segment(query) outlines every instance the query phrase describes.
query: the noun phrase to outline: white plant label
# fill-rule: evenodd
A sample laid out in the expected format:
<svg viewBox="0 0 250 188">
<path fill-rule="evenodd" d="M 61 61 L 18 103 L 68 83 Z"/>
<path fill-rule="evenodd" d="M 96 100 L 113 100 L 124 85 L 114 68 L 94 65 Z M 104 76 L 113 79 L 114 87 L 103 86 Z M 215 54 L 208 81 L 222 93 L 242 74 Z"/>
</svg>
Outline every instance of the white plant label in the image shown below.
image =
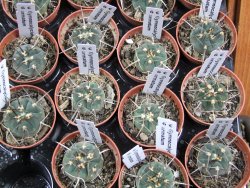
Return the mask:
<svg viewBox="0 0 250 188">
<path fill-rule="evenodd" d="M 122 160 L 126 167 L 129 168 L 130 168 L 139 163 L 146 158 L 144 151 L 143 151 L 142 147 L 141 147 L 137 145 L 138 146 L 136 146 L 129 151 L 125 153 L 122 157 Z"/>
<path fill-rule="evenodd" d="M 82 74 L 94 74 L 99 75 L 99 56 L 97 52 L 96 45 L 90 44 L 78 44 L 77 47 L 77 57 L 79 68 L 79 73 Z"/>
<path fill-rule="evenodd" d="M 176 122 L 169 119 L 162 118 L 158 118 L 158 124 L 156 127 L 156 148 L 159 149 L 165 150 L 174 155 L 175 157 L 177 153 L 178 132 L 177 129 L 177 124 Z"/>
<path fill-rule="evenodd" d="M 38 20 L 37 13 L 35 9 L 35 4 L 31 3 L 17 3 L 17 11 L 16 11 L 18 27 L 19 31 L 19 35 L 23 37 L 27 37 L 29 38 L 33 36 L 38 34 Z"/>
<path fill-rule="evenodd" d="M 144 36 L 152 37 L 154 38 L 161 39 L 163 27 L 164 15 L 163 9 L 148 7 L 146 8 L 146 12 L 144 16 L 143 27 L 143 32 L 142 32 Z"/>
<path fill-rule="evenodd" d="M 2 109 L 10 99 L 11 95 L 10 93 L 10 89 L 8 73 L 8 68 L 6 64 L 6 60 L 5 59 L 0 62 L 0 109 Z"/>
<path fill-rule="evenodd" d="M 90 141 L 94 141 L 93 142 L 101 144 L 102 142 L 102 141 L 99 130 L 96 127 L 94 123 L 94 122 L 84 120 L 76 119 L 77 126 L 79 130 L 82 137 L 85 138 Z"/>
<path fill-rule="evenodd" d="M 170 81 L 171 77 L 169 76 L 171 75 L 173 71 L 169 69 L 159 68 L 160 67 L 155 67 L 151 74 L 149 75 L 143 90 L 144 93 L 153 94 L 162 95 L 166 87 Z"/>
<path fill-rule="evenodd" d="M 103 24 L 103 25 L 107 24 L 114 14 L 115 10 L 117 9 L 116 7 L 104 2 L 103 2 L 98 5 L 100 6 L 97 6 L 89 16 L 87 21 L 89 22 Z"/>
<path fill-rule="evenodd" d="M 222 139 L 226 137 L 228 133 L 231 129 L 232 128 L 234 119 L 232 118 L 218 118 L 216 119 L 215 119 L 214 123 L 210 125 L 210 126 L 207 132 L 208 137 L 212 139 Z"/>
<path fill-rule="evenodd" d="M 202 66 L 198 74 L 197 73 L 197 77 L 207 77 L 207 76 L 216 74 L 219 70 L 223 64 L 226 59 L 229 52 L 228 50 L 214 50 L 211 54 L 205 61 Z"/>
<path fill-rule="evenodd" d="M 208 18 L 213 20 L 217 20 L 219 13 L 222 1 L 223 0 L 202 0 L 201 6 L 200 10 L 199 15 L 201 18 Z"/>
</svg>

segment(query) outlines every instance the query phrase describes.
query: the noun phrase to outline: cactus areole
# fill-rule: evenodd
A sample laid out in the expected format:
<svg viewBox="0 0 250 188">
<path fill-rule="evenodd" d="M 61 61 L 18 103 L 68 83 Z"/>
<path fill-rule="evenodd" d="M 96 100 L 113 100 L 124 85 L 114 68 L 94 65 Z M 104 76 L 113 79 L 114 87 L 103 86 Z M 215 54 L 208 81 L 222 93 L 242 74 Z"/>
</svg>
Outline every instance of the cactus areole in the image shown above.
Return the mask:
<svg viewBox="0 0 250 188">
<path fill-rule="evenodd" d="M 132 0 L 132 5 L 136 11 L 138 9 L 145 13 L 146 12 L 146 8 L 148 7 L 152 7 L 159 8 L 162 6 L 162 0 Z"/>
</svg>

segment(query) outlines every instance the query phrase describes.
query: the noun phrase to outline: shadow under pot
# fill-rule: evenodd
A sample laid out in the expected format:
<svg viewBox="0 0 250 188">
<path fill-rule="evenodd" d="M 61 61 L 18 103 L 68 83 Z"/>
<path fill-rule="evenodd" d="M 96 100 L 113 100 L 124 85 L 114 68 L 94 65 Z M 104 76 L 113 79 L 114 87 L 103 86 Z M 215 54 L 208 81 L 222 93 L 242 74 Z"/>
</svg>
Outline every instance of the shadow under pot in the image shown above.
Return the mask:
<svg viewBox="0 0 250 188">
<path fill-rule="evenodd" d="M 62 117 L 67 123 L 72 125 L 76 125 L 76 119 L 86 120 L 94 122 L 96 126 L 102 125 L 108 121 L 115 113 L 118 107 L 120 100 L 120 90 L 118 84 L 111 74 L 104 70 L 100 68 L 100 75 L 83 75 L 79 74 L 79 68 L 74 68 L 65 74 L 59 81 L 56 87 L 55 94 L 54 98 L 56 107 L 58 111 Z"/>
<path fill-rule="evenodd" d="M 99 55 L 100 63 L 101 64 L 107 61 L 111 57 L 115 50 L 119 40 L 119 31 L 117 26 L 114 20 L 111 18 L 108 24 L 102 25 L 95 23 L 88 23 L 87 20 L 88 16 L 92 13 L 93 9 L 88 9 L 86 10 L 79 10 L 71 14 L 67 17 L 65 19 L 60 26 L 58 32 L 58 43 L 61 50 L 66 57 L 73 63 L 77 64 L 77 44 L 92 44 L 96 45 L 97 49 Z"/>
<path fill-rule="evenodd" d="M 152 37 L 147 37 L 142 34 L 142 25 L 129 31 L 123 36 L 118 45 L 117 52 L 118 59 L 121 66 L 123 70 L 126 74 L 128 76 L 132 79 L 136 81 L 141 83 L 146 82 L 148 76 L 153 70 L 156 67 L 168 68 L 169 69 L 174 70 L 178 64 L 180 56 L 179 48 L 174 38 L 167 31 L 163 30 L 161 40 L 155 39 L 150 38 Z"/>
<path fill-rule="evenodd" d="M 0 44 L 0 57 L 6 59 L 9 72 L 9 79 L 15 83 L 22 84 L 36 84 L 44 81 L 51 76 L 54 72 L 58 63 L 59 54 L 59 50 L 57 42 L 53 36 L 47 31 L 39 27 L 39 35 L 36 35 L 30 38 L 24 37 L 20 37 L 18 29 L 12 31 L 6 35 L 3 39 Z"/>
<path fill-rule="evenodd" d="M 198 188 L 204 187 L 209 187 L 218 188 L 222 187 L 237 188 L 243 188 L 248 183 L 250 175 L 250 158 L 249 160 L 250 152 L 249 147 L 242 138 L 235 133 L 231 132 L 223 139 L 219 139 L 211 140 L 206 135 L 208 130 L 205 130 L 196 135 L 190 142 L 187 148 L 185 155 L 185 166 L 188 174 L 191 180 Z"/>
<path fill-rule="evenodd" d="M 43 27 L 50 24 L 56 17 L 60 8 L 61 0 L 52 0 L 54 1 L 48 0 L 24 0 L 1 0 L 2 6 L 5 13 L 12 21 L 17 22 L 16 13 L 16 5 L 17 3 L 32 2 L 35 4 L 36 10 L 37 12 L 38 10 L 38 25 L 41 27 Z"/>
<path fill-rule="evenodd" d="M 0 118 L 1 122 L 0 127 L 0 141 L 2 144 L 12 148 L 21 149 L 28 149 L 36 146 L 40 144 L 48 138 L 54 127 L 56 119 L 56 109 L 52 100 L 48 93 L 37 87 L 28 85 L 19 85 L 21 86 L 16 86 L 10 89 L 11 94 L 11 98 L 8 104 L 4 107 L 0 113 Z"/>
<path fill-rule="evenodd" d="M 187 173 L 184 167 L 180 161 L 174 156 L 167 152 L 162 150 L 151 149 L 147 149 L 143 151 L 147 157 L 140 163 L 129 169 L 125 166 L 122 167 L 119 177 L 119 188 L 131 187 L 142 188 L 153 188 L 157 187 L 161 188 L 165 188 L 182 187 L 189 188 L 189 181 Z"/>
<path fill-rule="evenodd" d="M 236 46 L 237 40 L 237 32 L 235 26 L 228 16 L 221 12 L 219 13 L 218 20 L 215 21 L 207 19 L 203 19 L 199 17 L 199 7 L 198 9 L 194 9 L 186 13 L 179 21 L 177 25 L 176 34 L 177 41 L 184 56 L 190 61 L 197 64 L 201 64 L 210 56 L 211 52 L 218 49 L 225 50 L 229 50 L 229 56 L 233 52 Z"/>
<path fill-rule="evenodd" d="M 70 5 L 76 9 L 94 9 L 96 7 L 102 2 L 110 3 L 112 1 L 110 0 L 105 0 L 107 1 L 99 0 L 90 0 L 86 1 L 86 0 L 85 1 L 81 0 L 67 0 Z"/>
<path fill-rule="evenodd" d="M 194 9 L 200 7 L 200 6 L 202 2 L 202 0 L 179 0 L 186 8 L 190 9 Z"/>
<path fill-rule="evenodd" d="M 158 122 L 158 117 L 170 119 L 177 122 L 177 130 L 180 134 L 182 130 L 184 121 L 184 111 L 181 103 L 177 96 L 169 89 L 165 89 L 164 93 L 160 96 L 151 94 L 146 94 L 142 92 L 144 85 L 140 85 L 133 88 L 127 92 L 121 101 L 118 111 L 118 118 L 119 124 L 124 134 L 132 141 L 137 144 L 147 148 L 151 148 L 155 147 L 156 137 L 155 133 Z"/>
<path fill-rule="evenodd" d="M 143 24 L 143 21 L 144 15 L 146 12 L 146 8 L 149 7 L 159 8 L 163 9 L 164 14 L 164 18 L 167 18 L 171 13 L 172 12 L 176 2 L 176 0 L 144 0 L 146 1 L 138 0 L 116 0 L 118 7 L 123 16 L 127 21 L 133 25 L 138 26 Z"/>
<path fill-rule="evenodd" d="M 77 131 L 68 135 L 59 143 L 55 149 L 51 163 L 52 167 L 52 172 L 55 179 L 60 188 L 77 188 L 81 187 L 96 188 L 96 187 L 111 188 L 114 184 L 118 178 L 121 166 L 121 157 L 118 149 L 114 142 L 106 135 L 100 132 L 103 144 L 98 144 L 88 141 L 81 137 L 79 132 Z"/>
<path fill-rule="evenodd" d="M 224 67 L 220 68 L 219 72 L 212 76 L 204 77 L 196 77 L 201 67 L 201 66 L 192 70 L 187 74 L 182 83 L 181 90 L 181 99 L 185 109 L 191 118 L 195 121 L 201 124 L 209 126 L 217 118 L 236 118 L 240 114 L 243 109 L 245 102 L 245 92 L 242 84 L 237 75 L 228 69 Z"/>
</svg>

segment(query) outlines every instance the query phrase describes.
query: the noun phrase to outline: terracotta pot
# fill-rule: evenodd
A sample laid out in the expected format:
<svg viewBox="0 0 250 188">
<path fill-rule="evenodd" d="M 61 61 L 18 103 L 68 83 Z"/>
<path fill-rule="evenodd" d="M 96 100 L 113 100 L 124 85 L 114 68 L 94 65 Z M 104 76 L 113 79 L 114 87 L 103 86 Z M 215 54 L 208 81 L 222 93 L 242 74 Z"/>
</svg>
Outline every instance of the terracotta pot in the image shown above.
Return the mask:
<svg viewBox="0 0 250 188">
<path fill-rule="evenodd" d="M 51 76 L 54 72 L 56 68 L 58 63 L 59 53 L 59 48 L 57 42 L 53 36 L 47 31 L 41 28 L 39 28 L 39 33 L 49 39 L 51 42 L 55 47 L 56 53 L 55 58 L 55 62 L 51 70 L 42 77 L 36 78 L 38 79 L 28 81 L 18 80 L 17 79 L 10 76 L 9 77 L 10 80 L 18 84 L 36 84 L 41 82 L 45 80 Z M 14 40 L 19 37 L 19 32 L 17 28 L 6 35 L 2 40 L 0 44 L 0 57 L 4 58 L 3 57 L 3 51 L 6 45 L 7 45 Z"/>
<path fill-rule="evenodd" d="M 61 1 L 62 0 L 58 0 L 58 3 L 53 12 L 48 16 L 42 20 L 38 21 L 39 28 L 40 27 L 46 27 L 44 26 L 51 24 L 49 23 L 53 22 L 57 15 L 60 7 Z M 17 23 L 17 21 L 11 14 L 8 7 L 8 0 L 1 0 L 1 3 L 4 11 L 7 16 L 13 21 Z"/>
<path fill-rule="evenodd" d="M 194 9 L 199 7 L 201 6 L 194 3 L 192 3 L 188 0 L 179 0 L 186 8 L 190 9 Z"/>
<path fill-rule="evenodd" d="M 94 7 L 90 6 L 92 7 L 88 6 L 82 6 L 74 2 L 72 1 L 74 0 L 67 0 L 69 4 L 73 7 L 78 10 L 81 9 L 92 9 L 96 8 Z M 109 3 L 111 2 L 111 0 L 107 0 L 104 2 Z"/>
<path fill-rule="evenodd" d="M 124 44 L 126 41 L 126 39 L 128 39 L 134 36 L 135 34 L 142 33 L 142 26 L 138 26 L 138 27 L 132 29 L 125 34 L 120 41 L 117 48 L 117 54 L 118 60 L 123 70 L 126 74 L 126 75 L 132 79 L 137 82 L 144 83 L 147 81 L 145 80 L 144 80 L 138 77 L 133 75 L 126 70 L 122 63 L 122 60 L 120 56 L 122 48 L 123 48 Z M 173 69 L 174 71 L 177 66 L 179 62 L 180 57 L 180 53 L 178 45 L 175 40 L 172 36 L 171 34 L 164 30 L 163 29 L 162 36 L 161 40 L 167 40 L 171 42 L 171 44 L 172 44 L 177 56 L 176 58 L 175 65 Z"/>
<path fill-rule="evenodd" d="M 243 177 L 243 178 L 235 188 L 243 188 L 249 182 L 250 176 L 250 152 L 249 147 L 244 140 L 235 133 L 230 131 L 226 138 L 234 141 L 233 143 L 235 144 L 239 151 L 241 151 L 243 154 L 244 162 L 246 163 L 245 170 Z M 195 136 L 189 143 L 185 153 L 185 167 L 187 171 L 189 177 L 196 187 L 201 188 L 201 186 L 197 184 L 197 183 L 193 178 L 189 171 L 188 166 L 190 152 L 192 148 L 198 140 L 202 139 L 202 138 L 206 137 L 207 130 L 204 130 Z"/>
<path fill-rule="evenodd" d="M 197 75 L 201 67 L 202 66 L 199 66 L 190 71 L 186 76 L 183 81 L 181 87 L 181 100 L 184 107 L 186 111 L 193 120 L 200 124 L 208 126 L 212 123 L 210 123 L 206 122 L 194 116 L 192 112 L 188 109 L 185 103 L 183 90 L 184 91 L 187 85 L 188 81 L 193 75 Z M 245 103 L 245 91 L 242 83 L 236 74 L 224 67 L 221 67 L 219 71 L 222 72 L 224 72 L 236 81 L 236 85 L 237 85 L 241 98 L 240 96 L 240 101 L 239 105 L 238 110 L 232 118 L 236 118 L 242 111 L 244 107 Z"/>
<path fill-rule="evenodd" d="M 76 123 L 75 123 L 67 118 L 65 114 L 61 111 L 58 105 L 58 96 L 57 96 L 60 90 L 60 89 L 64 83 L 66 79 L 68 79 L 69 76 L 73 74 L 77 74 L 79 72 L 79 68 L 77 67 L 69 71 L 65 74 L 64 75 L 59 81 L 56 87 L 54 97 L 55 105 L 58 111 L 62 118 L 70 124 L 76 126 Z M 103 75 L 107 77 L 113 82 L 115 91 L 117 96 L 117 103 L 115 108 L 111 115 L 105 120 L 95 125 L 98 127 L 104 124 L 112 118 L 115 113 L 119 105 L 120 99 L 120 91 L 119 86 L 117 82 L 111 74 L 103 69 L 100 68 L 100 75 Z"/>
<path fill-rule="evenodd" d="M 186 170 L 181 162 L 175 157 L 171 154 L 167 152 L 162 150 L 152 149 L 145 149 L 144 151 L 146 156 L 150 153 L 160 153 L 165 156 L 172 158 L 174 158 L 173 162 L 179 167 L 181 172 L 184 179 L 184 182 L 181 183 L 185 183 L 185 188 L 189 188 L 190 184 L 189 186 L 189 180 Z M 126 167 L 124 164 L 121 169 L 118 181 L 118 184 L 119 188 L 122 188 L 123 172 L 126 168 Z"/>
<path fill-rule="evenodd" d="M 60 26 L 58 32 L 58 43 L 61 50 L 66 57 L 72 62 L 76 64 L 78 64 L 77 61 L 77 59 L 75 59 L 66 53 L 63 45 L 62 42 L 66 33 L 68 29 L 69 25 L 68 23 L 77 18 L 82 17 L 82 15 L 86 16 L 86 17 L 94 10 L 90 9 L 86 9 L 84 10 L 79 10 L 75 12 L 74 12 L 64 19 L 64 20 Z M 119 31 L 117 25 L 113 19 L 111 19 L 108 24 L 112 30 L 113 31 L 114 39 L 114 46 L 112 50 L 109 55 L 102 59 L 100 59 L 100 64 L 104 63 L 108 60 L 110 59 L 116 48 L 119 41 Z"/>
<path fill-rule="evenodd" d="M 38 87 L 30 85 L 20 85 L 18 86 L 12 87 L 10 90 L 12 94 L 12 92 L 16 92 L 24 88 L 28 90 L 29 89 L 38 91 L 41 95 L 45 96 L 46 99 L 50 102 L 54 117 L 53 122 L 50 129 L 44 137 L 37 142 L 31 145 L 27 146 L 23 146 L 17 147 L 19 146 L 13 146 L 7 143 L 0 139 L 0 143 L 7 146 L 11 148 L 18 149 L 29 149 L 39 145 L 47 139 L 53 130 L 54 126 L 55 126 L 56 118 L 56 109 L 54 103 L 52 99 L 48 94 L 48 93 Z"/>
<path fill-rule="evenodd" d="M 144 83 L 133 88 L 126 93 L 122 99 L 120 103 L 120 105 L 118 109 L 118 119 L 120 127 L 122 131 L 126 136 L 128 138 L 134 143 L 146 148 L 155 148 L 155 145 L 149 145 L 143 144 L 140 142 L 132 138 L 125 130 L 123 121 L 123 117 L 124 107 L 130 98 L 137 94 L 137 93 L 142 92 L 142 91 L 144 87 Z M 184 110 L 180 101 L 178 97 L 169 89 L 165 89 L 164 94 L 163 92 L 164 97 L 172 99 L 177 107 L 179 112 L 179 118 L 178 116 L 179 122 L 177 122 L 178 132 L 180 134 L 182 130 L 184 122 Z"/>
<path fill-rule="evenodd" d="M 120 0 L 116 0 L 117 4 L 118 7 L 121 13 L 126 20 L 131 24 L 135 26 L 138 26 L 143 24 L 143 21 L 139 21 L 132 17 L 133 16 L 128 16 L 123 10 L 121 6 Z M 174 0 L 173 6 L 172 6 L 170 11 L 166 14 L 164 15 L 164 19 L 166 19 L 170 14 L 174 8 L 176 1 L 177 0 Z"/>
<path fill-rule="evenodd" d="M 192 17 L 190 16 L 198 15 L 200 9 L 198 8 L 190 11 L 183 15 L 183 16 L 179 21 L 177 25 L 176 34 L 177 42 L 182 52 L 187 59 L 192 62 L 198 64 L 202 64 L 203 62 L 202 60 L 198 59 L 195 58 L 188 54 L 183 47 L 180 42 L 179 35 L 179 31 L 182 24 L 186 22 L 183 21 L 188 19 L 186 18 Z M 220 12 L 218 18 L 219 21 L 221 18 L 225 18 L 223 20 L 230 29 L 232 33 L 232 43 L 230 47 L 228 56 L 232 54 L 232 53 L 236 47 L 237 41 L 237 31 L 234 24 L 228 16 L 222 12 Z"/>
<path fill-rule="evenodd" d="M 119 150 L 116 145 L 112 140 L 113 139 L 109 138 L 106 134 L 100 132 L 103 142 L 108 145 L 108 146 L 113 152 L 115 157 L 116 163 L 116 172 L 111 182 L 107 187 L 107 188 L 111 188 L 114 184 L 118 178 L 121 167 L 121 156 Z M 64 187 L 61 182 L 58 176 L 57 168 L 56 163 L 56 159 L 59 152 L 60 152 L 62 148 L 63 147 L 58 144 L 54 151 L 51 163 L 53 176 L 56 182 L 59 186 L 61 188 L 63 188 Z M 64 144 L 69 141 L 75 138 L 76 137 L 80 134 L 79 131 L 77 131 L 72 133 L 71 133 L 64 137 L 60 142 L 60 144 Z"/>
</svg>

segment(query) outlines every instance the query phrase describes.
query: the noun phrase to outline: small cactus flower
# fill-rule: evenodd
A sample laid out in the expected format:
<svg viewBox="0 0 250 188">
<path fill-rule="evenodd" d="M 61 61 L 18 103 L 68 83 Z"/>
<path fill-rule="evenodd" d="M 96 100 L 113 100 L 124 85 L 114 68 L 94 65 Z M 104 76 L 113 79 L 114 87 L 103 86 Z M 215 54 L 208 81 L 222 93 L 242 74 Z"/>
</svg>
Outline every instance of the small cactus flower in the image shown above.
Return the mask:
<svg viewBox="0 0 250 188">
<path fill-rule="evenodd" d="M 162 0 L 142 0 L 144 1 L 140 0 L 132 0 L 132 6 L 133 6 L 135 10 L 139 10 L 138 9 L 143 12 L 145 13 L 146 12 L 146 8 L 148 7 L 152 7 L 159 8 L 162 6 Z"/>
</svg>

